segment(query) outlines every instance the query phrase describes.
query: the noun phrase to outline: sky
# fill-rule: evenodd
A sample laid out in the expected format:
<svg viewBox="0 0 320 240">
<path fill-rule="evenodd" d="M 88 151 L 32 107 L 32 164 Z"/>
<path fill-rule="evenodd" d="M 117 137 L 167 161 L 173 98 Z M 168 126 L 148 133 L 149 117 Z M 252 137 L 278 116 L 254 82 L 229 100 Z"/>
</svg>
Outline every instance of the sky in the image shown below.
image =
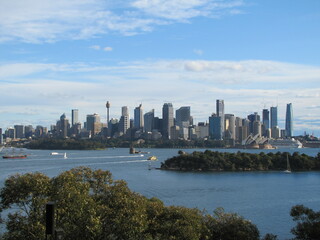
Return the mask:
<svg viewBox="0 0 320 240">
<path fill-rule="evenodd" d="M 262 109 L 278 106 L 279 127 L 284 128 L 286 104 L 293 103 L 294 134 L 310 133 L 320 137 L 320 0 L 125 0 L 0 0 L 0 127 L 4 129 L 18 124 L 50 127 L 65 113 L 71 120 L 71 109 L 79 109 L 80 121 L 84 122 L 87 114 L 99 113 L 103 122 L 106 117 L 106 101 L 111 102 L 110 115 L 114 118 L 120 118 L 122 106 L 128 106 L 132 118 L 134 108 L 142 104 L 145 113 L 155 108 L 155 116 L 162 117 L 162 104 L 171 102 L 175 110 L 183 106 L 190 106 L 195 122 L 206 121 L 216 108 L 216 99 L 224 99 L 226 112 L 244 118 L 257 111 L 262 116 Z"/>
</svg>

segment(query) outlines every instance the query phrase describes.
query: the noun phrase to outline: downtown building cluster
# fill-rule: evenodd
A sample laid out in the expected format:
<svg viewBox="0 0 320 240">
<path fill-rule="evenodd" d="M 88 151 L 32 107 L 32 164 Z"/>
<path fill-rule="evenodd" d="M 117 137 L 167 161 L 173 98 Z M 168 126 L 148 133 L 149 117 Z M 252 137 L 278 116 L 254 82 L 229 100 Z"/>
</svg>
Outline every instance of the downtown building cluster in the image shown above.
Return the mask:
<svg viewBox="0 0 320 240">
<path fill-rule="evenodd" d="M 71 109 L 71 123 L 66 115 L 62 114 L 56 124 L 51 126 L 49 131 L 46 127 L 38 126 L 34 128 L 30 126 L 16 125 L 3 131 L 0 127 L 1 144 L 5 141 L 9 142 L 15 139 L 20 139 L 36 137 L 55 137 L 66 138 L 70 137 L 85 138 L 93 138 L 97 136 L 101 136 L 111 138 L 121 138 L 130 140 L 137 139 L 159 140 L 160 139 L 170 139 L 174 140 L 179 139 L 190 140 L 201 139 L 224 140 L 234 145 L 244 143 L 249 139 L 256 139 L 262 137 L 266 139 L 290 138 L 293 136 L 292 103 L 287 104 L 285 129 L 280 129 L 278 125 L 278 107 L 273 107 L 262 110 L 262 117 L 256 112 L 247 116 L 247 118 L 242 118 L 238 117 L 233 114 L 226 114 L 224 110 L 225 109 L 224 100 L 217 99 L 216 102 L 216 112 L 211 115 L 206 122 L 200 122 L 196 125 L 194 124 L 190 106 L 183 106 L 178 109 L 174 110 L 172 103 L 165 103 L 162 108 L 162 118 L 155 116 L 154 109 L 148 112 L 144 113 L 142 104 L 136 107 L 131 118 L 129 109 L 126 105 L 121 108 L 121 115 L 119 119 L 109 118 L 111 106 L 109 102 L 106 103 L 107 115 L 107 122 L 101 122 L 100 114 L 88 114 L 83 125 L 79 122 L 79 113 L 78 109 Z"/>
</svg>

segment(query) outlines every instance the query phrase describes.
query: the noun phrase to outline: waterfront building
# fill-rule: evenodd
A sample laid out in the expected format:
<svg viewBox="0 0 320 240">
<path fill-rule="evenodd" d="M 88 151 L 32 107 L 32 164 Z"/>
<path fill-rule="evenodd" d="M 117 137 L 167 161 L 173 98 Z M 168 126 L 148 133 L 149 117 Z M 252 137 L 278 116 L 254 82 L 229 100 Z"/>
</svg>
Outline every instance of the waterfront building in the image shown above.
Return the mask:
<svg viewBox="0 0 320 240">
<path fill-rule="evenodd" d="M 152 132 L 152 131 L 154 128 L 154 109 L 150 110 L 152 111 L 146 113 L 145 115 L 144 113 L 144 132 Z"/>
<path fill-rule="evenodd" d="M 280 138 L 281 135 L 280 130 L 278 126 L 276 126 L 272 128 L 271 131 L 271 138 L 276 139 Z"/>
<path fill-rule="evenodd" d="M 134 127 L 137 129 L 143 129 L 144 125 L 143 112 L 142 104 L 139 105 L 139 106 L 134 109 Z"/>
<path fill-rule="evenodd" d="M 15 132 L 15 138 L 20 139 L 25 138 L 25 130 L 23 125 L 16 125 L 14 126 Z"/>
<path fill-rule="evenodd" d="M 218 99 L 216 101 L 216 113 L 217 117 L 220 117 L 221 121 L 220 125 L 221 129 L 222 136 L 224 136 L 225 126 L 225 121 L 224 116 L 225 118 L 224 104 L 224 100 Z"/>
<path fill-rule="evenodd" d="M 223 134 L 221 124 L 222 124 L 221 117 L 216 115 L 217 114 L 212 114 L 211 118 L 210 116 L 209 119 L 209 135 L 211 139 L 218 140 L 222 140 L 223 138 Z"/>
<path fill-rule="evenodd" d="M 79 115 L 78 117 L 79 112 L 78 109 L 72 109 L 71 114 L 71 126 L 73 126 L 78 123 L 79 123 Z"/>
<path fill-rule="evenodd" d="M 285 129 L 286 133 L 286 137 L 292 137 L 293 135 L 293 116 L 292 103 L 289 103 L 288 105 L 287 103 L 286 112 Z"/>
<path fill-rule="evenodd" d="M 172 103 L 166 103 L 163 105 L 162 112 L 162 134 L 165 140 L 166 139 L 170 139 L 170 130 L 173 125 L 174 127 L 174 123 L 173 108 Z"/>
<path fill-rule="evenodd" d="M 262 136 L 261 127 L 262 126 L 260 121 L 254 121 L 253 124 L 253 136 L 259 135 L 257 136 L 261 137 Z"/>
</svg>

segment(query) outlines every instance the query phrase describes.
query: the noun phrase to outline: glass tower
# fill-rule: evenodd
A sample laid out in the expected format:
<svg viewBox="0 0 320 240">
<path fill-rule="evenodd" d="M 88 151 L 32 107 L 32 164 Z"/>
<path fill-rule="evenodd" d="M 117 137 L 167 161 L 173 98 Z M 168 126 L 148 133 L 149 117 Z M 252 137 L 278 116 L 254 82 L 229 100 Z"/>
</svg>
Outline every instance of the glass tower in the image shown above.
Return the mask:
<svg viewBox="0 0 320 240">
<path fill-rule="evenodd" d="M 286 133 L 286 137 L 292 137 L 293 135 L 293 118 L 292 103 L 289 103 L 288 105 L 287 103 L 286 114 L 285 129 Z"/>
</svg>

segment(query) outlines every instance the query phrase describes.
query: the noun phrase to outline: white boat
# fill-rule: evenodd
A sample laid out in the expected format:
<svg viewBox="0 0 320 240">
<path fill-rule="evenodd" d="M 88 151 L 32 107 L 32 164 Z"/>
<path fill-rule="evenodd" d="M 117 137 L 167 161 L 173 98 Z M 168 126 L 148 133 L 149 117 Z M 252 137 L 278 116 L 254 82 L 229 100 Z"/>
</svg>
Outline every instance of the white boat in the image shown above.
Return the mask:
<svg viewBox="0 0 320 240">
<path fill-rule="evenodd" d="M 59 153 L 57 152 L 51 152 L 50 155 L 59 155 Z"/>
<path fill-rule="evenodd" d="M 290 162 L 289 164 L 288 154 L 287 156 L 287 169 L 283 172 L 286 173 L 291 173 Z"/>
<path fill-rule="evenodd" d="M 268 141 L 270 145 L 271 145 L 275 148 L 302 148 L 303 145 L 302 144 L 299 140 L 295 140 L 294 138 L 290 138 L 286 139 L 271 139 Z"/>
<path fill-rule="evenodd" d="M 67 159 L 67 155 L 68 154 L 64 153 L 64 159 Z"/>
</svg>

